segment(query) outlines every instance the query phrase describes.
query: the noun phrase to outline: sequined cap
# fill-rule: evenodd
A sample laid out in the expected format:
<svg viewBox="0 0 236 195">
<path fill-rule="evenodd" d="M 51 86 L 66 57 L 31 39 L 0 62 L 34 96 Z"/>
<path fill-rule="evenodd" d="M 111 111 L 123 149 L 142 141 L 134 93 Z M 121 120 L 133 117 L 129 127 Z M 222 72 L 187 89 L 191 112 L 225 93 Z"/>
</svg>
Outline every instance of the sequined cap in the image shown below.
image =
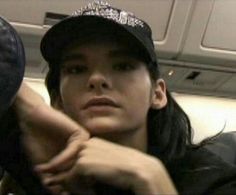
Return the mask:
<svg viewBox="0 0 236 195">
<path fill-rule="evenodd" d="M 152 34 L 151 29 L 147 23 L 137 17 L 132 13 L 113 7 L 108 3 L 104 1 L 99 0 L 95 0 L 87 5 L 73 12 L 72 15 L 56 24 L 46 33 L 41 42 L 41 52 L 46 61 L 50 61 L 56 59 L 60 54 L 60 52 L 65 45 L 66 41 L 75 39 L 75 35 L 71 35 L 75 34 L 75 30 L 80 31 L 78 32 L 84 31 L 85 28 L 90 28 L 90 29 L 98 27 L 96 21 L 104 23 L 107 25 L 114 25 L 114 24 L 122 30 L 125 31 L 135 38 L 146 50 L 150 56 L 150 60 L 157 66 L 157 62 L 154 45 L 153 46 Z M 93 23 L 90 22 L 93 21 Z M 87 26 L 84 25 L 87 24 Z"/>
<path fill-rule="evenodd" d="M 122 10 L 115 9 L 108 4 L 107 2 L 101 1 L 95 1 L 92 3 L 90 3 L 86 6 L 77 10 L 73 13 L 72 12 L 72 16 L 81 16 L 90 15 L 97 16 L 113 20 L 114 21 L 123 25 L 128 25 L 134 27 L 138 25 L 141 27 L 144 27 L 144 22 L 139 19 L 136 17 L 135 17 L 133 13 L 124 11 Z"/>
</svg>

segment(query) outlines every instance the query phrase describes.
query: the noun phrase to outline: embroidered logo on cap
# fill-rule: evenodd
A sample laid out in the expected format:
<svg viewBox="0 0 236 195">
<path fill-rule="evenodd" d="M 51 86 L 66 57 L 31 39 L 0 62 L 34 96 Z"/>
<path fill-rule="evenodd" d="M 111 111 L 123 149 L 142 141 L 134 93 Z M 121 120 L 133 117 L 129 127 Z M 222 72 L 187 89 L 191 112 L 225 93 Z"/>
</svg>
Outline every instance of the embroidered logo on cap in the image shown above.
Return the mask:
<svg viewBox="0 0 236 195">
<path fill-rule="evenodd" d="M 80 9 L 75 11 L 72 15 L 73 16 L 79 16 L 88 15 L 97 16 L 109 19 L 114 21 L 120 24 L 129 26 L 136 27 L 138 26 L 143 28 L 144 26 L 144 22 L 139 19 L 135 17 L 133 13 L 119 10 L 112 7 L 106 2 L 105 1 L 95 0 L 94 2 L 90 3 L 86 6 Z"/>
</svg>

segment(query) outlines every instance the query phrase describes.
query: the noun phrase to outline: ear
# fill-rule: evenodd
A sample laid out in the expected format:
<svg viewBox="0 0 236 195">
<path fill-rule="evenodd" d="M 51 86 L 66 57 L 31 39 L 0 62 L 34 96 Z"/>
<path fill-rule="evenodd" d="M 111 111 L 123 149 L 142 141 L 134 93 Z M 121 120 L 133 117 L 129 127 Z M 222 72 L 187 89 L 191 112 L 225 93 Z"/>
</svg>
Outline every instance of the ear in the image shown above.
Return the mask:
<svg viewBox="0 0 236 195">
<path fill-rule="evenodd" d="M 166 89 L 166 85 L 164 80 L 162 79 L 158 79 L 154 85 L 153 89 L 152 96 L 151 108 L 156 109 L 160 109 L 166 106 L 167 102 Z"/>
</svg>

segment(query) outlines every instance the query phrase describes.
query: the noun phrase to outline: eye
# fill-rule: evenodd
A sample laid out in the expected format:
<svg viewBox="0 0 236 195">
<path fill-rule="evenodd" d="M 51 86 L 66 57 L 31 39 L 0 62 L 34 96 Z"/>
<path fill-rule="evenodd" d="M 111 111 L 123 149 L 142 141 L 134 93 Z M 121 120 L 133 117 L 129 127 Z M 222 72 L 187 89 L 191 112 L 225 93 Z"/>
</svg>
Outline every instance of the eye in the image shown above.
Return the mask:
<svg viewBox="0 0 236 195">
<path fill-rule="evenodd" d="M 62 73 L 67 74 L 79 74 L 83 73 L 87 70 L 87 66 L 83 65 L 65 65 L 67 66 L 63 66 L 62 69 Z"/>
<path fill-rule="evenodd" d="M 120 62 L 122 63 L 117 63 L 113 65 L 113 69 L 119 71 L 128 71 L 135 70 L 137 68 L 137 64 L 129 62 Z"/>
</svg>

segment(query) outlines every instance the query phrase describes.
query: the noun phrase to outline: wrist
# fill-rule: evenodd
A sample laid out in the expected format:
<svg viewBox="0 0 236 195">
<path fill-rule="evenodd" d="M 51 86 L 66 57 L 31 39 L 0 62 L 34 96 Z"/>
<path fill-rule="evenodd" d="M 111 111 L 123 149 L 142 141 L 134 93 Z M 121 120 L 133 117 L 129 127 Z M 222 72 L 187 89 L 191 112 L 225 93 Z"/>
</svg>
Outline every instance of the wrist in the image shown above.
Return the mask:
<svg viewBox="0 0 236 195">
<path fill-rule="evenodd" d="M 133 184 L 133 189 L 136 195 L 144 195 L 148 194 L 152 195 L 161 194 L 178 194 L 176 189 L 165 167 L 161 161 L 155 158 L 151 157 L 148 164 L 143 164 L 142 168 L 136 169 L 136 180 L 134 186 Z"/>
<path fill-rule="evenodd" d="M 39 106 L 45 104 L 44 99 L 36 92 L 28 86 L 23 82 L 16 96 L 14 103 L 14 107 L 16 112 L 19 118 L 20 117 L 22 119 L 28 118 Z"/>
</svg>

